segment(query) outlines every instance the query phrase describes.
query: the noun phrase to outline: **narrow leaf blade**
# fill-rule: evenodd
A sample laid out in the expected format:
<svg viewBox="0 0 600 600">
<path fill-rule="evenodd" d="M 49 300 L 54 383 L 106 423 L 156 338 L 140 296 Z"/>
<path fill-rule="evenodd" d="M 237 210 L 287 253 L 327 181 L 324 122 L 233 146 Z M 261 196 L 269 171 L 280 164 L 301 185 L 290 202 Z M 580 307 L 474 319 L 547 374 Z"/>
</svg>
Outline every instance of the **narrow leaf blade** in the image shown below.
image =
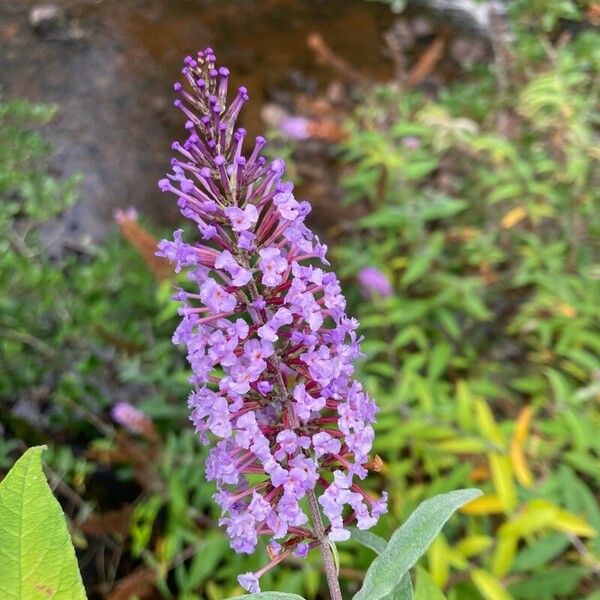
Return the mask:
<svg viewBox="0 0 600 600">
<path fill-rule="evenodd" d="M 415 591 L 414 600 L 446 600 L 446 596 L 440 591 L 433 579 L 427 571 L 421 567 L 417 567 L 417 574 Z"/>
<path fill-rule="evenodd" d="M 383 600 L 413 600 L 413 591 L 411 579 L 409 573 L 406 573 L 401 580 L 399 585 L 393 590 L 391 594 L 387 595 Z"/>
<path fill-rule="evenodd" d="M 369 531 L 365 531 L 355 528 L 351 528 L 351 536 L 355 541 L 379 554 L 384 551 L 387 545 L 387 541 L 379 536 Z"/>
<path fill-rule="evenodd" d="M 436 496 L 422 503 L 393 535 L 386 548 L 373 562 L 368 570 L 362 587 L 354 597 L 354 600 L 380 600 L 392 592 L 400 582 L 402 578 L 423 554 L 449 518 L 458 508 L 481 494 L 480 490 L 469 489 L 457 491 L 442 495 Z"/>
</svg>

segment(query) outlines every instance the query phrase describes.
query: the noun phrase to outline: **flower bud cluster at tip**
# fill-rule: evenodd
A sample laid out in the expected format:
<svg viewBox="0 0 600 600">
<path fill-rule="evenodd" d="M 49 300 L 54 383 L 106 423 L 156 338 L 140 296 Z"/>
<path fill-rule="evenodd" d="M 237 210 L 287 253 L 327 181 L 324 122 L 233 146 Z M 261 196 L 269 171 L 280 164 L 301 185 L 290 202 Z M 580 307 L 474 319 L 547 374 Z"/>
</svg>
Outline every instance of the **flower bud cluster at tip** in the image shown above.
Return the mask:
<svg viewBox="0 0 600 600">
<path fill-rule="evenodd" d="M 304 508 L 307 492 L 315 493 L 327 521 L 325 530 L 332 541 L 348 539 L 350 522 L 363 529 L 371 527 L 386 509 L 386 493 L 376 500 L 358 484 L 366 477 L 377 407 L 353 377 L 353 360 L 360 356 L 357 321 L 345 315 L 346 302 L 334 273 L 324 271 L 326 247 L 303 223 L 311 205 L 295 200 L 292 184 L 282 180 L 286 166 L 280 158 L 269 162 L 261 152 L 267 141 L 258 136 L 246 153 L 246 131 L 235 124 L 249 94 L 242 86 L 231 103 L 227 105 L 228 69 L 216 66 L 214 51 L 207 49 L 193 58 L 187 56 L 182 73 L 188 85 L 174 84 L 179 97 L 174 104 L 186 115 L 187 140 L 173 143 L 172 171 L 158 183 L 161 190 L 175 194 L 181 213 L 197 227 L 199 242 L 185 242 L 182 229 L 175 232 L 173 241 L 160 241 L 158 254 L 172 260 L 176 271 L 185 270 L 194 290 L 178 290 L 182 320 L 173 337 L 174 344 L 186 344 L 194 388 L 189 399 L 190 416 L 202 443 L 208 443 L 210 433 L 219 440 L 210 450 L 205 475 L 217 483 L 216 501 L 222 509 L 220 524 L 226 528 L 234 551 L 252 554 L 261 535 L 268 535 L 271 562 L 258 572 L 239 576 L 240 584 L 253 593 L 259 591 L 258 577 L 291 553 L 303 557 L 318 541 Z"/>
</svg>

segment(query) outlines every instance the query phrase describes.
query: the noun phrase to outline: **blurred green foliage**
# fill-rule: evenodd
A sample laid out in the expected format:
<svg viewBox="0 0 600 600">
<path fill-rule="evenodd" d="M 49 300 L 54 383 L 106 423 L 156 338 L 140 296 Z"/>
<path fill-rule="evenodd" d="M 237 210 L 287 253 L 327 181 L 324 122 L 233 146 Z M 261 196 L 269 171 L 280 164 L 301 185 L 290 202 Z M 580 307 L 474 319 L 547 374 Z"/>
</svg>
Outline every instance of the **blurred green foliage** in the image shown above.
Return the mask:
<svg viewBox="0 0 600 600">
<path fill-rule="evenodd" d="M 188 370 L 183 354 L 170 340 L 177 321 L 177 304 L 171 301 L 173 281 L 157 281 L 147 263 L 152 259 L 137 253 L 127 239 L 114 234 L 104 244 L 55 250 L 62 214 L 76 199 L 77 177 L 62 184 L 48 162 L 50 148 L 38 131 L 58 110 L 22 102 L 0 102 L 0 475 L 4 475 L 26 446 L 48 443 L 49 479 L 72 522 L 73 536 L 89 598 L 104 598 L 109 592 L 138 594 L 141 599 L 155 587 L 166 598 L 217 600 L 243 593 L 236 581 L 238 573 L 257 568 L 269 561 L 265 547 L 253 557 L 237 556 L 216 524 L 220 515 L 212 499 L 215 486 L 204 481 L 203 464 L 206 455 L 187 420 Z M 313 556 L 295 567 L 264 576 L 265 588 L 308 591 L 313 598 L 320 588 L 319 557 Z M 112 424 L 109 409 L 120 400 L 132 403 L 153 419 L 156 429 L 150 440 L 131 435 Z M 132 236 L 149 234 L 142 228 L 133 228 Z"/>
<path fill-rule="evenodd" d="M 554 17 L 535 21 L 536 4 L 518 2 L 511 6 L 516 38 L 493 65 L 475 68 L 466 79 L 444 89 L 436 100 L 394 85 L 381 86 L 365 99 L 348 125 L 349 136 L 342 149 L 342 160 L 350 169 L 344 180 L 346 203 L 360 203 L 364 213 L 334 250 L 341 275 L 350 277 L 371 264 L 385 272 L 395 288 L 390 298 L 353 296 L 365 338 L 364 377 L 381 408 L 376 446 L 385 463 L 394 516 L 400 520 L 423 497 L 476 482 L 487 494 L 463 510 L 470 518 L 447 538 L 441 536 L 428 552 L 427 571 L 452 599 L 477 600 L 585 598 L 597 588 L 600 556 L 598 490 L 600 486 L 600 407 L 600 206 L 598 188 L 597 106 L 600 58 L 599 35 L 588 30 L 555 45 L 547 34 L 559 17 L 576 17 L 575 4 L 566 2 Z"/>
<path fill-rule="evenodd" d="M 391 83 L 366 92 L 347 127 L 348 136 L 340 149 L 344 205 L 359 209 L 362 216 L 330 251 L 366 340 L 361 376 L 381 408 L 375 449 L 384 461 L 381 477 L 391 496 L 391 513 L 376 530 L 386 538 L 424 498 L 463 487 L 481 487 L 486 493 L 453 518 L 422 561 L 416 583 L 417 597 L 427 598 L 438 585 L 450 600 L 596 600 L 600 557 L 600 466 L 600 221 L 597 131 L 599 35 L 584 28 L 568 39 L 557 34 L 564 19 L 581 20 L 588 6 L 569 2 L 511 2 L 512 41 L 491 65 L 475 65 L 435 98 Z M 265 549 L 251 557 L 236 556 L 215 524 L 218 516 L 202 474 L 203 451 L 186 422 L 187 369 L 182 355 L 169 341 L 176 319 L 170 281 L 157 282 L 143 260 L 125 240 L 115 235 L 102 245 L 52 252 L 57 217 L 76 200 L 76 179 L 62 184 L 47 164 L 48 147 L 36 131 L 56 110 L 18 102 L 0 102 L 0 428 L 0 471 L 5 472 L 26 445 L 50 441 L 48 478 L 71 518 L 73 535 L 91 599 L 128 588 L 143 599 L 154 583 L 164 598 L 219 600 L 240 592 L 234 576 L 267 562 Z M 318 555 L 286 565 L 264 576 L 263 587 L 324 598 Z M 113 426 L 108 414 L 117 401 L 130 401 L 152 418 L 156 429 L 150 437 L 134 436 Z M 345 592 L 356 590 L 374 552 L 351 542 L 338 546 Z M 391 298 L 365 297 L 354 276 L 368 264 L 382 269 L 394 286 Z"/>
<path fill-rule="evenodd" d="M 2 409 L 22 402 L 24 418 L 18 427 L 26 431 L 28 422 L 54 426 L 67 425 L 73 429 L 72 410 L 65 402 L 74 402 L 88 410 L 103 410 L 119 399 L 121 384 L 135 383 L 139 394 L 149 404 L 164 380 L 169 379 L 173 398 L 185 393 L 185 377 L 172 374 L 184 364 L 176 362 L 170 340 L 171 324 L 161 326 L 157 319 L 165 301 L 157 298 L 155 282 L 141 259 L 128 244 L 114 238 L 101 248 L 93 246 L 59 249 L 63 225 L 57 217 L 76 201 L 78 177 L 62 183 L 53 174 L 47 160 L 49 148 L 35 128 L 51 119 L 57 108 L 36 106 L 23 102 L 0 103 L 0 320 L 0 395 L 3 399 Z"/>
</svg>

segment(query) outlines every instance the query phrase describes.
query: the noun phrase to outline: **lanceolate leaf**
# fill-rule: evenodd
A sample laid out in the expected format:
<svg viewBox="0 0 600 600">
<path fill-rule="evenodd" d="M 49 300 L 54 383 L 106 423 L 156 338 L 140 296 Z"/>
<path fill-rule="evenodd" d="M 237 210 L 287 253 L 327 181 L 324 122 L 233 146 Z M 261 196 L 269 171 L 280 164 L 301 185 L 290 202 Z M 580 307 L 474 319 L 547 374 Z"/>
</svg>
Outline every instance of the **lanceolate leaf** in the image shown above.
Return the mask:
<svg viewBox="0 0 600 600">
<path fill-rule="evenodd" d="M 391 594 L 387 595 L 383 600 L 413 600 L 413 591 L 411 579 L 409 573 L 406 573 L 402 579 L 399 585 L 393 590 Z"/>
<path fill-rule="evenodd" d="M 0 484 L 0 597 L 4 600 L 82 600 L 86 598 L 69 532 L 60 506 L 50 490 L 41 467 L 41 454 L 45 447 L 37 447 L 27 450 Z"/>
<path fill-rule="evenodd" d="M 403 577 L 422 555 L 454 511 L 480 494 L 478 490 L 471 489 L 458 491 L 434 497 L 422 503 L 393 535 L 386 548 L 373 562 L 366 574 L 363 586 L 355 596 L 353 600 L 378 600 L 384 598 L 392 592 L 400 582 Z"/>
<path fill-rule="evenodd" d="M 378 554 L 384 551 L 387 545 L 387 541 L 379 536 L 368 531 L 364 531 L 356 528 L 351 528 L 351 532 L 352 538 L 364 546 L 369 548 Z"/>
<path fill-rule="evenodd" d="M 419 567 L 417 567 L 417 576 L 414 600 L 446 600 L 446 596 L 440 591 L 433 579 L 426 570 Z"/>
</svg>

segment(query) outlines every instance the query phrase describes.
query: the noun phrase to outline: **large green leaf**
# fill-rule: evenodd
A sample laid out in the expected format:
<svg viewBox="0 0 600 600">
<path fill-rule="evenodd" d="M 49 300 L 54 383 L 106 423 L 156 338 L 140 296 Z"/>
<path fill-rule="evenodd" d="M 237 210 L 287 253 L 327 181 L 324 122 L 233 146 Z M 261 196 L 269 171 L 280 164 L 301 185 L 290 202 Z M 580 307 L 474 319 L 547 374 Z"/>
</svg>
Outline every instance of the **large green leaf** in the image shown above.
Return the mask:
<svg viewBox="0 0 600 600">
<path fill-rule="evenodd" d="M 379 536 L 369 531 L 362 530 L 352 527 L 351 529 L 350 527 L 352 539 L 369 548 L 378 554 L 384 551 L 387 545 L 387 541 Z"/>
<path fill-rule="evenodd" d="M 402 578 L 423 554 L 451 515 L 460 507 L 481 494 L 479 490 L 467 489 L 436 496 L 422 503 L 410 516 L 407 520 L 393 535 L 386 548 L 373 562 L 367 572 L 362 587 L 354 597 L 354 600 L 380 600 L 390 594 L 398 585 Z"/>
<path fill-rule="evenodd" d="M 391 594 L 387 595 L 383 600 L 413 600 L 413 591 L 411 579 L 409 573 L 406 573 L 400 582 L 398 586 L 393 590 Z"/>
<path fill-rule="evenodd" d="M 557 597 L 571 597 L 580 582 L 589 572 L 585 567 L 573 566 L 553 569 L 546 569 L 542 572 L 534 574 L 525 580 L 518 581 L 508 586 L 508 590 L 513 597 L 525 600 L 544 600 Z"/>
<path fill-rule="evenodd" d="M 369 531 L 364 531 L 353 527 L 350 528 L 352 535 L 352 539 L 356 540 L 364 546 L 369 548 L 378 554 L 384 551 L 387 545 L 387 541 L 379 536 Z M 388 595 L 383 600 L 412 600 L 413 596 L 412 586 L 410 576 L 408 572 L 402 579 L 399 585 Z"/>
<path fill-rule="evenodd" d="M 69 532 L 60 506 L 49 488 L 41 466 L 41 454 L 45 447 L 35 447 L 26 451 L 0 484 L 0 597 L 5 600 L 82 600 L 86 598 Z"/>
</svg>

